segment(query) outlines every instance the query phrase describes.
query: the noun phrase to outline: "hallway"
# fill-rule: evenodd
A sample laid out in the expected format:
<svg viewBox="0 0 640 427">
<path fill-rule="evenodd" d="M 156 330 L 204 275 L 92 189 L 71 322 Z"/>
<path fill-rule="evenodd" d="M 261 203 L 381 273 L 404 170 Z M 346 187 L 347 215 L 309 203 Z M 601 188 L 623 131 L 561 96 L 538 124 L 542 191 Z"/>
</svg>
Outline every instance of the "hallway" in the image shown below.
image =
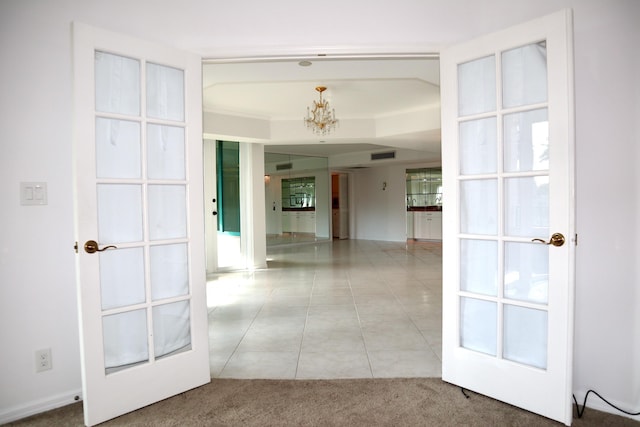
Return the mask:
<svg viewBox="0 0 640 427">
<path fill-rule="evenodd" d="M 211 376 L 215 378 L 325 379 L 350 378 L 439 377 L 441 373 L 442 255 L 441 242 L 390 242 L 355 240 L 337 240 L 332 242 L 268 248 L 268 269 L 251 272 L 225 273 L 208 278 L 207 288 Z"/>
</svg>

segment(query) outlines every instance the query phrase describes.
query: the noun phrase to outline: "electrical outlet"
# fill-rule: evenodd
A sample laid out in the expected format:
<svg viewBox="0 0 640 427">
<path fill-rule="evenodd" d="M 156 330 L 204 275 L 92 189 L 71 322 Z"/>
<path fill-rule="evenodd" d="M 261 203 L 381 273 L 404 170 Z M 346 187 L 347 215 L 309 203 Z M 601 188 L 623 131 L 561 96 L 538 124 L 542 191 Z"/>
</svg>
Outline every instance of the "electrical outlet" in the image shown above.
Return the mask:
<svg viewBox="0 0 640 427">
<path fill-rule="evenodd" d="M 52 369 L 52 365 L 51 348 L 39 350 L 35 352 L 36 372 L 40 372 Z"/>
</svg>

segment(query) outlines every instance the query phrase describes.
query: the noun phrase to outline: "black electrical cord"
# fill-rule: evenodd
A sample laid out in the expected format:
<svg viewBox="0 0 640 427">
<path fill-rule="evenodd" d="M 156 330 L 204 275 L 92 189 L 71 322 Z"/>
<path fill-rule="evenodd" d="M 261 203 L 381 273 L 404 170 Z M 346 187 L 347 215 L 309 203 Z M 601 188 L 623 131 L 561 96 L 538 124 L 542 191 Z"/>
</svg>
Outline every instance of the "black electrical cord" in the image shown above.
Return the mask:
<svg viewBox="0 0 640 427">
<path fill-rule="evenodd" d="M 590 389 L 586 393 L 581 409 L 576 398 L 575 394 L 572 395 L 576 406 L 577 415 L 578 419 L 582 417 L 586 409 L 586 405 L 587 399 L 590 393 L 593 393 L 606 403 L 617 410 L 631 416 L 636 416 L 640 415 L 640 412 L 633 413 L 622 409 L 611 403 L 594 390 Z M 465 388 L 460 387 L 460 389 L 465 398 L 469 399 L 470 396 L 465 392 Z"/>
<path fill-rule="evenodd" d="M 573 395 L 573 399 L 576 405 L 577 415 L 578 418 L 581 418 L 586 408 L 586 402 L 588 397 L 590 393 L 593 393 L 606 403 L 617 410 L 631 416 L 636 416 L 640 415 L 640 412 L 633 413 L 622 409 L 616 406 L 608 401 L 598 393 L 593 390 L 588 390 L 585 396 L 583 404 L 581 410 L 575 395 Z"/>
</svg>

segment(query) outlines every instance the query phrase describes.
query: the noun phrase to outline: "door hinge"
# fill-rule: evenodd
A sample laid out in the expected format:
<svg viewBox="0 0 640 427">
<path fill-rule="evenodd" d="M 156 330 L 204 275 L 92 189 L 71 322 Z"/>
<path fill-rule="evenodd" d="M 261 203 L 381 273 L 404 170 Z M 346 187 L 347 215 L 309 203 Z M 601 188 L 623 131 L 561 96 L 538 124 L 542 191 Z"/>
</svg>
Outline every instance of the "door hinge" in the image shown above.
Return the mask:
<svg viewBox="0 0 640 427">
<path fill-rule="evenodd" d="M 577 247 L 578 241 L 578 235 L 576 232 L 574 239 L 574 243 Z"/>
</svg>

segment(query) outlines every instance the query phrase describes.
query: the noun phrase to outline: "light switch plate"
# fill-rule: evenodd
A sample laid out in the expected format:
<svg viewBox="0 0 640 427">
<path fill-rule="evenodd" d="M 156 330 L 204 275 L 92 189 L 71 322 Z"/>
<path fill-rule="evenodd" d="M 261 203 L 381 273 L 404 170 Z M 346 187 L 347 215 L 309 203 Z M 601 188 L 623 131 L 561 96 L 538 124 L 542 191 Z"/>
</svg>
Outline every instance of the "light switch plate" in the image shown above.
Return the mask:
<svg viewBox="0 0 640 427">
<path fill-rule="evenodd" d="M 20 197 L 21 205 L 47 205 L 47 182 L 20 182 Z"/>
</svg>

